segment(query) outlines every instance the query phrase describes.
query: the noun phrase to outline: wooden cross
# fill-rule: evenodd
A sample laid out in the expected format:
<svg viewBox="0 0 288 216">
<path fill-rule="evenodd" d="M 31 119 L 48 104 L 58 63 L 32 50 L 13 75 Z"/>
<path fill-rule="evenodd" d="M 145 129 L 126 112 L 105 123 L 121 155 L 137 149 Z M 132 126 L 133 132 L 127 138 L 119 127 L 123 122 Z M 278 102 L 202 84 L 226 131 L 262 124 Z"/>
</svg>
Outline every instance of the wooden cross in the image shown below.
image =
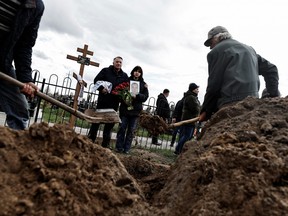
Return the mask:
<svg viewBox="0 0 288 216">
<path fill-rule="evenodd" d="M 77 52 L 83 53 L 83 55 L 78 55 L 78 57 L 70 56 L 72 55 L 67 55 L 67 59 L 73 60 L 80 64 L 80 69 L 79 74 L 82 79 L 83 77 L 84 69 L 85 65 L 89 66 L 90 65 L 94 66 L 99 67 L 99 63 L 97 63 L 89 60 L 91 59 L 86 56 L 89 55 L 93 56 L 93 52 L 88 50 L 88 45 L 84 44 L 84 49 L 80 48 L 77 48 Z M 77 82 L 76 90 L 75 93 L 74 97 L 73 108 L 76 110 L 78 110 L 78 99 L 81 87 L 81 85 L 87 86 L 86 82 L 82 80 L 82 82 Z M 72 129 L 75 123 L 75 116 L 73 115 L 72 114 L 69 121 L 69 125 Z M 78 81 L 78 77 L 77 74 L 73 73 L 73 77 L 77 79 Z"/>
</svg>

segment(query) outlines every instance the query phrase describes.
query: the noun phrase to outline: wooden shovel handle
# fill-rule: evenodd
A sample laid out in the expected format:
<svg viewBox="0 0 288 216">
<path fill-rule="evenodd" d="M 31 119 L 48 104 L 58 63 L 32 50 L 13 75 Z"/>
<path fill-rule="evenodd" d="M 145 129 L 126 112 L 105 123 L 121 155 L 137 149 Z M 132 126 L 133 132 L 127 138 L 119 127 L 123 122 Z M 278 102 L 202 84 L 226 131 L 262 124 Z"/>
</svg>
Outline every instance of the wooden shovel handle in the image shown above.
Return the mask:
<svg viewBox="0 0 288 216">
<path fill-rule="evenodd" d="M 185 124 L 197 122 L 199 119 L 199 117 L 194 118 L 190 119 L 177 122 L 169 125 L 170 128 L 173 128 L 181 126 Z"/>
</svg>

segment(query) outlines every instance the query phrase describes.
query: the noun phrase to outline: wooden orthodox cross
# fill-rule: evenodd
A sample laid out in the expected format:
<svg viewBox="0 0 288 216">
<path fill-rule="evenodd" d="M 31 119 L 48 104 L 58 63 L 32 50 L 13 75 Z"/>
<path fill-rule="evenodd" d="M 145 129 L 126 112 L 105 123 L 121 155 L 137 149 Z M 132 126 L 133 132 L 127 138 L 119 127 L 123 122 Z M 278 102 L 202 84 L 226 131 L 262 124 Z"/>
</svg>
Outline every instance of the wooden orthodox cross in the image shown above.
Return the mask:
<svg viewBox="0 0 288 216">
<path fill-rule="evenodd" d="M 78 80 L 74 97 L 73 108 L 76 110 L 78 110 L 78 99 L 79 95 L 82 85 L 87 86 L 86 82 L 82 80 L 83 76 L 84 70 L 85 65 L 89 66 L 90 65 L 94 66 L 99 67 L 99 63 L 97 63 L 89 60 L 91 59 L 86 56 L 89 55 L 93 56 L 93 52 L 88 50 L 88 45 L 84 44 L 84 49 L 81 48 L 77 48 L 77 52 L 83 53 L 83 55 L 78 55 L 78 57 L 70 56 L 72 55 L 67 55 L 67 59 L 73 60 L 80 64 L 80 66 L 79 77 L 77 74 L 73 73 L 73 77 L 77 79 Z M 73 115 L 72 114 L 69 121 L 69 125 L 72 129 L 75 123 L 75 116 Z"/>
</svg>

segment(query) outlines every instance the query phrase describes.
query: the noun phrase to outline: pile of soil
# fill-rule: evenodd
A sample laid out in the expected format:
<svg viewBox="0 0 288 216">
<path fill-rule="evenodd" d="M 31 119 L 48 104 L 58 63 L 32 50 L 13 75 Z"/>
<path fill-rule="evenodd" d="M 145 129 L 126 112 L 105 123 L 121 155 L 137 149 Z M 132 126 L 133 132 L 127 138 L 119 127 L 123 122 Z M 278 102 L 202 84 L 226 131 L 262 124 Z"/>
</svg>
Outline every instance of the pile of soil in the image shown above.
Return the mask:
<svg viewBox="0 0 288 216">
<path fill-rule="evenodd" d="M 203 129 L 200 140 L 190 142 L 185 144 L 185 151 L 180 156 L 175 164 L 171 167 L 171 171 L 165 185 L 158 195 L 155 202 L 165 215 L 227 215 L 240 216 L 247 215 L 251 216 L 258 215 L 287 215 L 288 209 L 288 98 L 256 99 L 249 97 L 233 106 L 224 108 L 216 113 Z"/>
<path fill-rule="evenodd" d="M 185 143 L 183 151 L 173 164 L 160 164 L 148 158 L 146 154 L 130 155 L 116 154 L 112 151 L 90 142 L 86 137 L 77 134 L 63 125 L 55 125 L 51 127 L 44 123 L 34 124 L 26 131 L 16 131 L 0 126 L 0 215 L 166 215 L 164 216 L 197 215 L 207 216 L 214 215 L 287 215 L 288 208 L 288 98 L 257 99 L 249 97 L 235 105 L 224 108 L 215 114 L 211 120 L 205 124 L 200 139 Z"/>
<path fill-rule="evenodd" d="M 157 115 L 153 115 L 150 113 L 143 111 L 140 114 L 139 121 L 139 125 L 143 128 L 144 128 L 148 131 L 149 135 L 156 136 L 161 135 L 159 134 L 167 133 L 169 129 L 169 125 L 159 116 Z"/>
</svg>

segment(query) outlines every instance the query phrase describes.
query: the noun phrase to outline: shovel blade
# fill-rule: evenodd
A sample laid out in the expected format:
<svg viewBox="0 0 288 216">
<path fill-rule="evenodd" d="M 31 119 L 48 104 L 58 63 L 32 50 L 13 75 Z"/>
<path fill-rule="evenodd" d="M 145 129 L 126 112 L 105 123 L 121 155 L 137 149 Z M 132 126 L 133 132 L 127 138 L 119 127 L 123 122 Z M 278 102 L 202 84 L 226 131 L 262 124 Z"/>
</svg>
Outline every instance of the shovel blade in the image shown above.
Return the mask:
<svg viewBox="0 0 288 216">
<path fill-rule="evenodd" d="M 90 117 L 90 122 L 95 123 L 121 123 L 121 119 L 120 119 L 118 114 L 117 113 L 114 109 L 95 109 L 97 110 L 91 109 L 86 109 L 84 112 L 84 114 Z"/>
</svg>

